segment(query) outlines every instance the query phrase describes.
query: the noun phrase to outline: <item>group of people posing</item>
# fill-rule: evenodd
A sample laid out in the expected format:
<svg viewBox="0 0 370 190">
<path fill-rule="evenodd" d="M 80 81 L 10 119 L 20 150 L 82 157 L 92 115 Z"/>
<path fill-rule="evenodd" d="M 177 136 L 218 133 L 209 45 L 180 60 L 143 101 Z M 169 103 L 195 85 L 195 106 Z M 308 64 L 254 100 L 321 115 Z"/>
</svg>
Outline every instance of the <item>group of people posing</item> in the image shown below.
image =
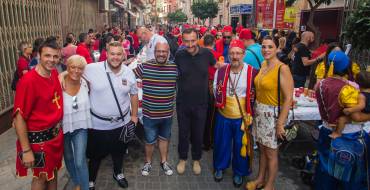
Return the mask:
<svg viewBox="0 0 370 190">
<path fill-rule="evenodd" d="M 231 26 L 225 26 L 221 31 L 222 37 L 216 40 L 218 33 L 207 29 L 200 31 L 190 27 L 183 27 L 180 35 L 177 27 L 172 30 L 173 35 L 181 38 L 181 43 L 174 52 L 168 38 L 153 32 L 149 27 L 139 27 L 135 32 L 142 45 L 142 49 L 135 58 L 129 59 L 123 43 L 107 33 L 102 40 L 104 53 L 100 55 L 106 57 L 93 64 L 87 45 L 90 39 L 88 34 L 80 34 L 80 40 L 86 47 L 64 59 L 65 72 L 58 73 L 55 69 L 61 58 L 61 50 L 55 38 L 49 38 L 38 47 L 38 62 L 33 69 L 25 72 L 21 71 L 22 76 L 17 85 L 13 112 L 14 124 L 18 136 L 16 169 L 19 176 L 27 176 L 27 170 L 31 168 L 33 173 L 32 189 L 56 189 L 57 179 L 57 171 L 61 168 L 63 155 L 69 173 L 76 189 L 93 190 L 101 161 L 110 154 L 113 162 L 113 178 L 121 188 L 128 188 L 128 182 L 124 174 L 123 159 L 127 146 L 126 138 L 132 125 L 138 124 L 138 94 L 137 79 L 142 80 L 142 105 L 145 146 L 145 158 L 141 173 L 144 177 L 150 175 L 152 167 L 152 155 L 157 144 L 160 154 L 160 166 L 165 175 L 173 175 L 174 169 L 168 161 L 168 149 L 175 104 L 179 129 L 178 138 L 178 153 L 179 159 L 176 168 L 178 174 L 185 173 L 190 148 L 192 171 L 195 175 L 201 174 L 202 147 L 213 147 L 214 178 L 216 182 L 223 181 L 224 173 L 232 161 L 233 183 L 236 188 L 243 185 L 246 176 L 250 175 L 254 156 L 254 140 L 258 146 L 259 154 L 258 178 L 245 183 L 245 188 L 249 190 L 260 189 L 273 190 L 278 171 L 278 141 L 285 138 L 285 127 L 288 122 L 293 99 L 293 92 L 296 81 L 289 68 L 278 56 L 282 50 L 276 42 L 276 38 L 266 35 L 261 40 L 261 44 L 256 43 L 256 36 L 250 29 L 241 29 L 235 37 Z M 335 140 L 349 135 L 353 140 L 368 136 L 360 127 L 350 121 L 362 122 L 370 120 L 369 114 L 360 112 L 365 108 L 366 113 L 369 109 L 368 93 L 370 76 L 365 70 L 353 76 L 351 69 L 351 62 L 342 50 L 332 49 L 312 61 L 308 55 L 292 56 L 293 60 L 300 57 L 302 65 L 324 59 L 324 67 L 318 67 L 317 72 L 318 77 L 320 70 L 324 73 L 315 86 L 320 112 L 324 125 L 320 131 L 319 152 L 321 156 L 317 182 L 322 184 L 315 189 L 335 189 L 339 187 L 347 189 L 362 187 L 366 178 L 360 170 L 365 162 L 355 162 L 359 165 L 351 170 L 332 169 L 333 164 L 339 168 L 340 162 L 330 156 L 330 132 L 335 130 Z M 302 42 L 307 43 L 312 42 L 312 32 L 302 33 Z M 358 80 L 359 88 L 348 81 L 348 76 Z M 139 61 L 141 63 L 132 69 L 126 65 Z M 24 52 L 31 52 L 28 46 L 19 48 Z"/>
</svg>

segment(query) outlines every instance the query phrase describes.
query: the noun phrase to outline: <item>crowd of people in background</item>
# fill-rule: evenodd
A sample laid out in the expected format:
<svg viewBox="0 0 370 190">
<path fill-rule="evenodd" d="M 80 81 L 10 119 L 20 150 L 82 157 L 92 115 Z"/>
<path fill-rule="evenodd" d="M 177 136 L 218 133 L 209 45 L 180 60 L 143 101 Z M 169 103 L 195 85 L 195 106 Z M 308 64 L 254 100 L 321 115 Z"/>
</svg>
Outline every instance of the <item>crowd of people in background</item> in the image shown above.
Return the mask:
<svg viewBox="0 0 370 190">
<path fill-rule="evenodd" d="M 18 136 L 17 147 L 17 175 L 27 176 L 27 169 L 32 168 L 33 174 L 32 189 L 56 189 L 57 171 L 61 166 L 62 156 L 76 189 L 94 190 L 101 160 L 110 154 L 113 161 L 113 179 L 123 188 L 128 188 L 128 181 L 125 177 L 123 159 L 132 127 L 138 124 L 138 85 L 137 80 L 141 80 L 145 154 L 143 166 L 140 172 L 144 176 L 150 175 L 154 148 L 157 143 L 160 153 L 160 167 L 168 177 L 175 172 L 168 160 L 168 150 L 175 104 L 179 130 L 177 174 L 185 173 L 190 148 L 193 174 L 198 175 L 202 172 L 201 160 L 203 151 L 213 150 L 214 178 L 216 182 L 223 180 L 223 174 L 232 161 L 233 183 L 236 188 L 244 185 L 247 190 L 263 189 L 273 190 L 278 171 L 278 158 L 280 141 L 284 141 L 295 88 L 308 88 L 315 90 L 323 126 L 320 130 L 319 146 L 318 150 L 320 155 L 315 189 L 366 189 L 367 176 L 361 175 L 369 171 L 365 166 L 364 154 L 355 152 L 357 160 L 355 164 L 345 162 L 343 167 L 357 172 L 346 172 L 328 168 L 329 162 L 339 168 L 341 160 L 331 157 L 331 142 L 347 136 L 347 144 L 359 146 L 356 140 L 365 137 L 366 143 L 370 143 L 368 134 L 351 122 L 364 122 L 370 120 L 369 71 L 360 71 L 359 65 L 349 59 L 340 43 L 333 40 L 323 40 L 318 49 L 312 49 L 316 34 L 309 31 L 299 33 L 289 30 L 253 30 L 248 28 L 216 25 L 211 27 L 186 24 L 178 25 L 138 26 L 130 30 L 106 26 L 103 31 L 89 30 L 85 33 L 78 34 L 68 33 L 63 41 L 61 37 L 38 38 L 33 42 L 21 42 L 18 47 L 19 53 L 13 85 L 16 90 L 14 109 L 14 124 Z M 247 182 L 245 177 L 250 174 L 257 145 L 259 154 L 258 178 Z M 339 144 L 336 150 L 344 148 Z"/>
</svg>

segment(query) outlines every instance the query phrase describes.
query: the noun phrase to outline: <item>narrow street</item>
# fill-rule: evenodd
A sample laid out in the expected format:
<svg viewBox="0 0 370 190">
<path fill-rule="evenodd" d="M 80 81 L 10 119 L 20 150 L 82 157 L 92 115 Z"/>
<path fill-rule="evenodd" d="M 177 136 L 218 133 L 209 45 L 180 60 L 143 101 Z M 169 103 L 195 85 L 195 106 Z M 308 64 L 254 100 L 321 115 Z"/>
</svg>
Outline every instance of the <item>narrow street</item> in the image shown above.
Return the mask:
<svg viewBox="0 0 370 190">
<path fill-rule="evenodd" d="M 187 162 L 187 167 L 184 175 L 178 175 L 176 171 L 172 176 L 165 176 L 160 167 L 159 153 L 156 149 L 153 161 L 153 169 L 148 177 L 141 176 L 140 170 L 144 162 L 144 147 L 137 142 L 133 142 L 129 147 L 129 153 L 125 159 L 124 170 L 125 168 L 125 175 L 129 183 L 129 190 L 214 190 L 230 190 L 235 189 L 232 183 L 232 171 L 230 167 L 225 173 L 223 181 L 216 183 L 213 178 L 212 155 L 212 151 L 204 152 L 201 162 L 202 170 L 202 174 L 198 176 L 193 175 L 191 166 L 191 162 Z M 303 152 L 309 148 L 311 143 L 300 143 L 298 146 L 294 144 L 290 147 L 287 152 L 281 155 L 279 173 L 276 182 L 276 190 L 309 190 L 309 187 L 303 184 L 299 176 L 299 171 L 290 165 L 289 159 L 293 154 L 293 152 Z M 112 162 L 110 157 L 107 157 L 101 165 L 96 183 L 96 190 L 117 190 L 121 189 L 112 178 Z M 172 135 L 169 153 L 169 162 L 175 171 L 178 159 L 177 152 L 178 133 L 177 120 L 175 116 L 174 118 L 172 128 Z M 257 175 L 258 167 L 258 161 L 256 158 L 254 161 L 253 174 L 247 179 L 252 179 Z M 73 190 L 73 185 L 71 181 L 65 186 L 65 190 Z M 305 132 L 303 138 L 307 138 Z"/>
</svg>

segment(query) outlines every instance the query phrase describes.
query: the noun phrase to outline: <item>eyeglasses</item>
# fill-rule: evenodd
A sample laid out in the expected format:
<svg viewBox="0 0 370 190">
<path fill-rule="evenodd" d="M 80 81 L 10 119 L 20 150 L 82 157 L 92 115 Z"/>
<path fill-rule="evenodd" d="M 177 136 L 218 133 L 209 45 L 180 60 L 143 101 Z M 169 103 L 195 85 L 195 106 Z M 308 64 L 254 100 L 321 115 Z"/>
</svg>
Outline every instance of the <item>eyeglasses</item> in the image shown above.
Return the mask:
<svg viewBox="0 0 370 190">
<path fill-rule="evenodd" d="M 76 110 L 78 109 L 77 98 L 77 96 L 73 96 L 72 99 L 72 108 Z"/>
<path fill-rule="evenodd" d="M 233 37 L 231 36 L 223 36 L 224 39 L 231 39 Z"/>
</svg>

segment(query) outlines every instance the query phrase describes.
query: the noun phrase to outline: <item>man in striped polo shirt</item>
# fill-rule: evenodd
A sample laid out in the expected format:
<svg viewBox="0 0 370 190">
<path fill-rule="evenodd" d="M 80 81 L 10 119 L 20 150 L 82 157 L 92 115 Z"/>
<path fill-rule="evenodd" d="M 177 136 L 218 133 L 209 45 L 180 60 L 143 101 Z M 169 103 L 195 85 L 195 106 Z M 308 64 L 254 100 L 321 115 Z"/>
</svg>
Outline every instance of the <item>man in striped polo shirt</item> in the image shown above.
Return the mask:
<svg viewBox="0 0 370 190">
<path fill-rule="evenodd" d="M 154 51 L 155 59 L 150 60 L 139 65 L 134 71 L 136 77 L 142 79 L 143 89 L 143 120 L 146 144 L 145 147 L 146 162 L 141 171 L 142 175 L 145 176 L 149 175 L 151 168 L 152 155 L 154 150 L 154 146 L 158 138 L 158 143 L 161 159 L 161 167 L 166 175 L 173 175 L 173 170 L 167 161 L 169 140 L 171 135 L 171 129 L 176 89 L 177 69 L 176 64 L 168 61 L 170 47 L 167 42 L 157 42 Z"/>
</svg>

